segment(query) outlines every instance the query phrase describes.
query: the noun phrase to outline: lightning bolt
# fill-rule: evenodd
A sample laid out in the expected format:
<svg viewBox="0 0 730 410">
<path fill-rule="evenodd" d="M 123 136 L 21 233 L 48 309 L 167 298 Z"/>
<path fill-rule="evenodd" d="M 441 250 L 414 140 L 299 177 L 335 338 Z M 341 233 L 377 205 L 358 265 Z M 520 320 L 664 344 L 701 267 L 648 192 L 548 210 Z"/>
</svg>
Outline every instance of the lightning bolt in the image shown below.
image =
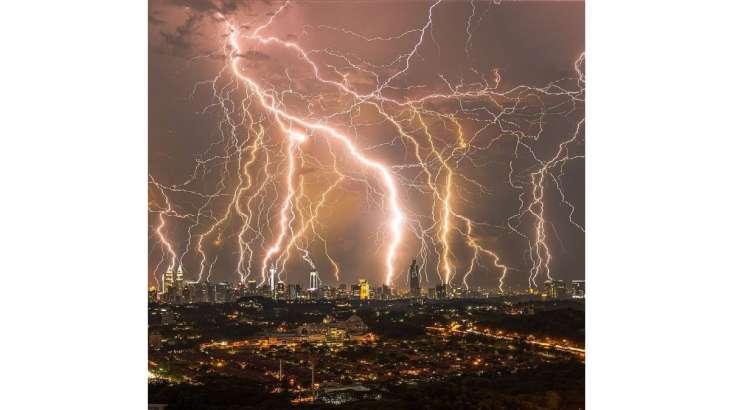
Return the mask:
<svg viewBox="0 0 730 410">
<path fill-rule="evenodd" d="M 327 214 L 347 181 L 364 186 L 367 204 L 380 208 L 385 216 L 384 229 L 375 229 L 374 238 L 382 258 L 383 283 L 391 287 L 403 268 L 398 263 L 405 237 L 414 238 L 423 267 L 419 274 L 435 273 L 440 283 L 451 285 L 458 276 L 468 290 L 470 278 L 479 268 L 494 273 L 500 292 L 505 291 L 508 271 L 517 270 L 501 258 L 491 244 L 494 230 L 517 235 L 527 242 L 528 287 L 538 287 L 538 277 L 552 278 L 550 240 L 547 229 L 550 190 L 556 191 L 572 227 L 585 231 L 573 217 L 576 209 L 562 188 L 566 164 L 584 157 L 575 147 L 581 142 L 584 119 L 578 118 L 574 133 L 559 142 L 553 153 L 545 157 L 545 124 L 553 117 L 572 119 L 583 105 L 585 89 L 585 53 L 580 53 L 573 66 L 575 75 L 553 81 L 542 87 L 519 85 L 503 88 L 501 70 L 492 67 L 490 79 L 472 67 L 476 80 L 452 79 L 441 73 L 435 91 L 419 85 L 400 85 L 416 65 L 430 37 L 435 48 L 434 16 L 445 2 L 437 0 L 425 7 L 423 23 L 398 34 L 367 36 L 348 29 L 325 25 L 304 27 L 301 39 L 311 30 L 331 31 L 368 44 L 411 43 L 388 63 L 374 63 L 348 50 L 306 48 L 301 42 L 271 34 L 295 2 L 284 1 L 253 28 L 219 12 L 214 20 L 223 27 L 224 39 L 218 52 L 195 58 L 203 59 L 221 55 L 224 62 L 214 78 L 194 84 L 191 99 L 208 88 L 213 99 L 198 114 L 221 113 L 218 125 L 219 138 L 202 153 L 189 176 L 179 185 L 163 185 L 150 176 L 154 196 L 163 205 L 149 207 L 157 217 L 153 231 L 163 253 L 154 273 L 166 262 L 172 266 L 194 256 L 197 263 L 197 281 L 210 278 L 222 248 L 230 241 L 236 246 L 238 280 L 245 283 L 257 264 L 261 283 L 265 282 L 267 269 L 273 265 L 284 276 L 294 249 L 313 270 L 317 253 L 329 262 L 334 278 L 339 282 L 341 269 L 330 253 L 325 233 Z M 488 186 L 463 170 L 485 168 L 484 153 L 509 146 L 512 155 L 506 162 L 506 183 L 516 194 L 519 206 L 500 226 L 487 222 L 489 210 L 479 220 L 468 215 L 474 195 L 488 195 Z M 278 82 L 263 78 L 244 56 L 260 47 L 270 47 L 293 57 L 297 63 L 285 71 L 285 79 Z M 476 26 L 482 23 L 481 2 L 470 1 L 465 19 L 464 54 L 470 59 Z M 392 141 L 366 147 L 357 129 L 375 123 L 392 130 Z M 170 219 L 189 222 L 183 252 L 178 256 L 166 230 Z M 378 160 L 377 149 L 391 146 L 403 146 L 402 162 Z M 422 213 L 409 208 L 408 201 L 418 195 L 430 197 L 430 209 Z M 309 148 L 322 142 L 328 145 L 330 158 L 322 162 Z M 198 203 L 191 212 L 179 212 L 169 199 L 172 194 L 181 203 Z M 456 244 L 462 244 L 470 254 L 468 264 L 460 263 Z M 303 84 L 302 73 L 308 73 L 321 92 Z M 214 178 L 213 188 L 207 192 L 206 178 Z M 340 166 L 343 161 L 352 161 L 356 166 Z M 368 87 L 356 82 L 365 77 Z M 304 101 L 300 109 L 291 102 Z M 363 118 L 377 116 L 376 122 Z"/>
</svg>

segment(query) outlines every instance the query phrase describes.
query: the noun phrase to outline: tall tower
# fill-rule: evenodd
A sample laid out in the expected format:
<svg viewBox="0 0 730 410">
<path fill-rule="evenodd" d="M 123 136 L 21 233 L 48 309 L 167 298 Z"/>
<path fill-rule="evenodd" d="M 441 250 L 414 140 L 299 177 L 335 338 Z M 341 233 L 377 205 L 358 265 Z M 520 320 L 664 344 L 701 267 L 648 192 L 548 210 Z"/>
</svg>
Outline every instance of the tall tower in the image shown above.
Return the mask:
<svg viewBox="0 0 730 410">
<path fill-rule="evenodd" d="M 312 291 L 316 291 L 319 287 L 320 284 L 319 281 L 318 273 L 316 271 L 312 271 L 310 272 L 309 281 L 309 290 Z"/>
<path fill-rule="evenodd" d="M 368 300 L 370 297 L 369 285 L 367 280 L 365 279 L 360 279 L 359 282 L 359 296 L 360 300 Z"/>
<path fill-rule="evenodd" d="M 180 263 L 177 270 L 175 277 L 175 286 L 181 289 L 183 289 L 182 288 L 184 284 L 183 273 L 182 264 Z"/>
<path fill-rule="evenodd" d="M 414 258 L 409 268 L 409 276 L 410 293 L 411 297 L 420 297 L 421 293 L 419 272 L 419 268 L 415 258 Z"/>
<path fill-rule="evenodd" d="M 272 294 L 273 295 L 275 291 L 276 283 L 276 277 L 277 271 L 273 263 L 269 269 L 269 274 L 268 281 L 270 290 Z"/>
<path fill-rule="evenodd" d="M 180 263 L 175 274 L 175 283 L 176 295 L 178 300 L 182 300 L 185 287 L 184 276 L 183 272 L 182 263 Z"/>
<path fill-rule="evenodd" d="M 174 275 L 174 270 L 172 265 L 170 265 L 164 274 L 163 279 L 163 286 L 162 293 L 164 294 L 168 293 L 175 284 L 174 283 L 175 280 Z"/>
</svg>

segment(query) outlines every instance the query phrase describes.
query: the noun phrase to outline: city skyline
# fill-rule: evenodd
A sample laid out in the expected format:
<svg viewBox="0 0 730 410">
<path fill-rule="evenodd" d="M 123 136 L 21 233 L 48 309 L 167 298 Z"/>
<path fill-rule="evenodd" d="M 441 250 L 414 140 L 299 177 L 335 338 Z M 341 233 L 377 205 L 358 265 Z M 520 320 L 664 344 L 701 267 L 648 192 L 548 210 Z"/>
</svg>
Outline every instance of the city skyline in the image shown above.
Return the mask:
<svg viewBox="0 0 730 410">
<path fill-rule="evenodd" d="M 393 17 L 362 18 L 379 14 L 377 3 L 357 3 L 357 14 L 336 4 L 252 2 L 237 6 L 182 2 L 164 3 L 150 2 L 149 239 L 148 284 L 159 287 L 162 274 L 170 265 L 183 266 L 185 280 L 243 283 L 252 278 L 264 284 L 271 263 L 277 271 L 277 281 L 306 284 L 313 269 L 325 283 L 354 283 L 363 278 L 375 286 L 408 287 L 410 260 L 418 257 L 421 286 L 477 287 L 506 290 L 539 287 L 550 277 L 567 281 L 584 279 L 583 186 L 583 116 L 584 78 L 583 3 L 399 3 L 389 6 Z M 509 22 L 524 22 L 519 32 Z"/>
</svg>

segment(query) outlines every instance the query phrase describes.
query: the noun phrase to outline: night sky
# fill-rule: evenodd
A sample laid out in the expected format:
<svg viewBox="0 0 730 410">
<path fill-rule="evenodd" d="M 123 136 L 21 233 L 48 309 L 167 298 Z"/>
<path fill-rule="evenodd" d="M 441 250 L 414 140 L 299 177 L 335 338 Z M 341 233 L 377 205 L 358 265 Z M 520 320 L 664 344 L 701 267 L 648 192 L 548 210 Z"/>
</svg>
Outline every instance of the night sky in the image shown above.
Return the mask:
<svg viewBox="0 0 730 410">
<path fill-rule="evenodd" d="M 251 277 L 260 280 L 261 259 L 276 235 L 280 207 L 286 193 L 287 137 L 241 82 L 232 76 L 226 39 L 231 31 L 226 22 L 234 22 L 241 34 L 236 63 L 291 114 L 333 127 L 349 137 L 367 156 L 384 164 L 394 174 L 407 223 L 395 260 L 395 286 L 404 286 L 411 257 L 419 257 L 427 287 L 439 283 L 441 244 L 438 239 L 443 220 L 437 195 L 428 188 L 426 171 L 417 163 L 417 150 L 377 109 L 387 112 L 417 143 L 442 196 L 447 172 L 434 153 L 442 154 L 452 172 L 451 210 L 475 222 L 470 238 L 496 254 L 507 267 L 506 288 L 525 289 L 535 263 L 530 250 L 542 234 L 551 259 L 537 270 L 536 283 L 546 280 L 546 267 L 555 279 L 584 279 L 584 86 L 580 57 L 584 50 L 584 2 L 443 2 L 433 7 L 433 19 L 407 69 L 382 89 L 379 97 L 401 102 L 417 100 L 436 93 L 490 89 L 479 97 L 432 99 L 417 105 L 423 122 L 410 109 L 383 101 L 357 104 L 351 96 L 315 78 L 312 69 L 290 48 L 244 38 L 273 15 L 282 3 L 257 1 L 162 0 L 149 2 L 149 282 L 152 286 L 173 259 L 157 233 L 161 214 L 165 224 L 160 231 L 182 263 L 186 278 L 237 282 L 250 263 Z M 406 66 L 406 55 L 414 48 L 433 2 L 413 1 L 295 1 L 286 6 L 260 34 L 298 44 L 320 68 L 320 79 L 344 82 L 358 94 L 369 94 Z M 379 286 L 384 280 L 383 260 L 389 239 L 384 191 L 380 179 L 324 136 L 313 132 L 297 149 L 294 200 L 309 210 L 338 178 L 335 168 L 345 176 L 327 196 L 312 229 L 305 229 L 297 244 L 308 253 L 325 283 L 336 284 L 334 269 L 324 250 L 340 268 L 341 282 L 350 284 L 362 277 Z M 448 238 L 453 286 L 460 286 L 473 257 L 463 220 L 451 216 Z M 490 255 L 480 253 L 467 285 L 496 288 L 501 272 Z M 310 266 L 295 245 L 281 270 L 284 281 L 305 284 Z M 250 157 L 256 132 L 261 131 L 263 144 L 250 166 L 250 187 L 236 195 L 241 166 Z M 253 204 L 253 229 L 244 230 L 244 219 L 236 213 L 218 224 L 232 202 Z M 307 218 L 293 211 L 289 225 L 295 232 Z M 242 242 L 253 250 L 240 266 Z M 542 193 L 542 203 L 529 206 L 538 191 Z M 539 168 L 559 154 L 543 174 Z M 542 209 L 543 223 L 531 213 Z M 432 134 L 435 148 L 431 150 L 427 133 Z M 459 148 L 459 133 L 468 144 Z M 206 260 L 196 249 L 199 240 Z M 542 175 L 541 190 L 534 183 Z"/>
</svg>

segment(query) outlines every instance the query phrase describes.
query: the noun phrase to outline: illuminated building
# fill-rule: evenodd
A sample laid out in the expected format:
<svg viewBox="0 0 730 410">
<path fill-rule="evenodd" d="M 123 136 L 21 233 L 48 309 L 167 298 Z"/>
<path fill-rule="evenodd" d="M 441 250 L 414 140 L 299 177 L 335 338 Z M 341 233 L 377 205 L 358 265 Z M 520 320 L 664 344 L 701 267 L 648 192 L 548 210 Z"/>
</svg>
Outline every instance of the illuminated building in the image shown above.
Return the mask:
<svg viewBox="0 0 730 410">
<path fill-rule="evenodd" d="M 296 300 L 301 291 L 300 285 L 298 284 L 289 284 L 287 287 L 287 298 L 291 300 Z"/>
<path fill-rule="evenodd" d="M 194 282 L 186 282 L 182 289 L 182 302 L 187 303 L 192 303 L 194 302 L 193 297 L 193 293 L 194 289 L 193 288 Z"/>
<path fill-rule="evenodd" d="M 347 289 L 347 285 L 343 283 L 344 284 L 340 284 L 337 289 L 336 296 L 339 298 L 347 298 L 348 294 Z"/>
<path fill-rule="evenodd" d="M 409 272 L 408 276 L 409 280 L 410 296 L 413 297 L 420 297 L 421 295 L 420 281 L 419 272 L 419 268 L 417 264 L 416 259 L 414 258 L 409 268 Z"/>
<path fill-rule="evenodd" d="M 320 284 L 320 280 L 317 272 L 315 271 L 311 271 L 309 275 L 309 290 L 311 291 L 315 291 L 319 288 Z"/>
<path fill-rule="evenodd" d="M 277 270 L 276 269 L 273 265 L 273 263 L 269 269 L 269 274 L 268 278 L 269 290 L 273 296 L 275 291 L 276 279 Z"/>
<path fill-rule="evenodd" d="M 437 295 L 436 290 L 436 288 L 429 288 L 428 291 L 428 298 L 431 299 L 436 299 Z"/>
<path fill-rule="evenodd" d="M 376 400 L 380 398 L 380 394 L 376 392 L 372 392 L 370 388 L 364 386 L 360 383 L 356 384 L 342 386 L 338 385 L 327 385 L 322 388 L 317 400 L 328 405 L 336 406 L 361 400 Z"/>
<path fill-rule="evenodd" d="M 360 300 L 366 300 L 370 299 L 370 292 L 369 285 L 366 279 L 360 279 L 359 282 L 359 296 Z"/>
<path fill-rule="evenodd" d="M 164 300 L 169 303 L 180 303 L 184 301 L 184 285 L 182 265 L 180 264 L 176 272 L 173 265 L 169 266 L 163 277 L 163 288 Z"/>
<path fill-rule="evenodd" d="M 174 266 L 170 265 L 164 274 L 163 279 L 163 287 L 162 292 L 163 294 L 167 294 L 171 292 L 171 290 L 174 286 L 174 272 L 173 267 Z"/>
<path fill-rule="evenodd" d="M 382 299 L 386 300 L 391 298 L 392 294 L 391 292 L 391 288 L 385 284 L 383 284 L 382 289 Z"/>
<path fill-rule="evenodd" d="M 282 281 L 278 281 L 276 288 L 275 297 L 280 300 L 284 299 L 286 296 L 286 286 L 284 282 Z"/>
<path fill-rule="evenodd" d="M 154 287 L 150 287 L 148 291 L 148 303 L 156 303 L 157 301 L 157 289 Z"/>
<path fill-rule="evenodd" d="M 354 284 L 352 285 L 351 286 L 351 290 L 350 297 L 355 298 L 355 299 L 359 298 L 360 292 L 359 284 Z"/>
<path fill-rule="evenodd" d="M 216 285 L 208 282 L 206 282 L 206 289 L 207 287 L 206 295 L 207 301 L 211 303 L 214 303 L 217 297 L 217 290 Z"/>
<path fill-rule="evenodd" d="M 334 287 L 325 285 L 321 287 L 321 294 L 324 299 L 329 299 L 327 300 L 334 299 L 336 296 L 336 290 Z"/>
<path fill-rule="evenodd" d="M 457 287 L 456 288 L 452 288 L 452 296 L 456 298 L 463 298 L 467 296 L 467 292 L 465 288 Z"/>
<path fill-rule="evenodd" d="M 257 281 L 255 280 L 249 280 L 247 283 L 246 289 L 246 293 L 248 296 L 252 296 L 256 294 L 257 288 Z"/>
<path fill-rule="evenodd" d="M 566 286 L 564 281 L 560 280 L 546 280 L 545 283 L 545 290 L 548 297 L 554 299 L 561 299 L 567 297 L 567 291 Z"/>
<path fill-rule="evenodd" d="M 447 299 L 448 295 L 448 286 L 445 284 L 441 284 L 437 286 L 435 290 L 437 300 L 438 299 Z"/>
<path fill-rule="evenodd" d="M 585 296 L 585 281 L 583 280 L 573 280 L 571 284 L 571 293 L 573 298 L 584 298 Z"/>
<path fill-rule="evenodd" d="M 184 281 L 182 265 L 180 262 L 175 277 L 175 285 L 178 289 L 182 289 L 183 287 Z"/>
<path fill-rule="evenodd" d="M 384 299 L 383 294 L 383 288 L 381 287 L 374 287 L 372 291 L 372 298 L 376 300 L 382 300 Z"/>
<path fill-rule="evenodd" d="M 231 301 L 232 297 L 232 289 L 229 283 L 225 282 L 222 282 L 215 285 L 215 297 L 213 300 L 217 303 L 226 303 Z"/>
<path fill-rule="evenodd" d="M 351 315 L 347 320 L 341 321 L 334 321 L 326 316 L 321 323 L 306 323 L 298 327 L 296 332 L 299 337 L 302 337 L 311 342 L 340 342 L 345 340 L 364 336 L 368 328 L 360 317 L 356 315 Z"/>
</svg>

